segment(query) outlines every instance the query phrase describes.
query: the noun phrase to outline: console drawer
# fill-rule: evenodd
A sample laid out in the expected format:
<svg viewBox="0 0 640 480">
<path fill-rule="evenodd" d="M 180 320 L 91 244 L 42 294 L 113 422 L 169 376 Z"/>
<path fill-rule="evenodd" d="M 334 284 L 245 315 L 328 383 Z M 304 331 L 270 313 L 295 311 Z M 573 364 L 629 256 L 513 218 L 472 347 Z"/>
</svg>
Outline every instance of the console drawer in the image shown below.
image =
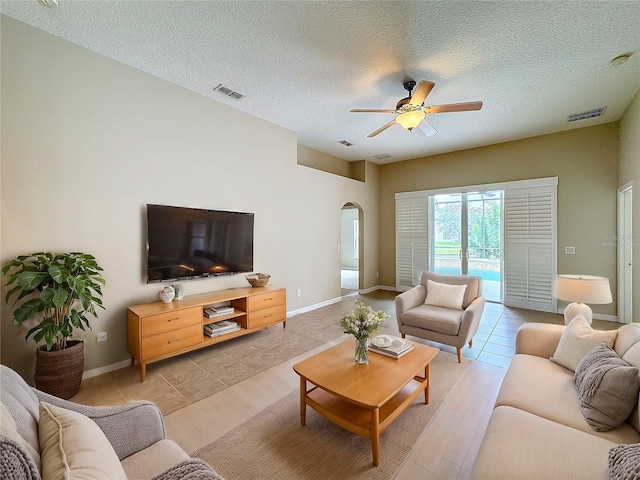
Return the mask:
<svg viewBox="0 0 640 480">
<path fill-rule="evenodd" d="M 283 304 L 268 308 L 264 308 L 256 311 L 249 311 L 247 314 L 247 318 L 248 324 L 247 328 L 252 329 L 283 321 L 286 317 L 286 306 Z"/>
<path fill-rule="evenodd" d="M 247 310 L 251 312 L 280 305 L 284 305 L 286 300 L 286 295 L 284 290 L 275 291 L 247 297 Z"/>
<path fill-rule="evenodd" d="M 201 343 L 203 337 L 201 324 L 189 326 L 169 332 L 147 337 L 142 339 L 142 349 L 144 360 L 153 358 L 174 352 Z"/>
<path fill-rule="evenodd" d="M 162 313 L 144 317 L 141 320 L 141 337 L 149 337 L 158 334 L 173 331 L 190 325 L 201 324 L 202 320 L 202 311 L 201 307 L 192 307 L 189 308 Z"/>
</svg>

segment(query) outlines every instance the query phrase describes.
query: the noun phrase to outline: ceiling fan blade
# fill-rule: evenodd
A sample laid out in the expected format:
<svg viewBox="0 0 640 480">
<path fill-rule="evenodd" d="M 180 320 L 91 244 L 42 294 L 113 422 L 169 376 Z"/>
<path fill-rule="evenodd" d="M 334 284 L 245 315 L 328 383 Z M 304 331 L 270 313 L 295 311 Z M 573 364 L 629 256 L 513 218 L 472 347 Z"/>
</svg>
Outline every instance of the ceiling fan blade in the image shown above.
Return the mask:
<svg viewBox="0 0 640 480">
<path fill-rule="evenodd" d="M 416 89 L 409 103 L 412 105 L 419 106 L 423 104 L 426 98 L 435 86 L 435 83 L 428 81 L 421 80 L 418 84 Z"/>
<path fill-rule="evenodd" d="M 387 114 L 396 113 L 396 110 L 392 110 L 374 109 L 353 109 L 349 111 L 352 113 L 383 113 Z"/>
<path fill-rule="evenodd" d="M 425 111 L 432 114 L 437 113 L 457 112 L 464 111 L 474 111 L 479 110 L 483 107 L 483 102 L 479 101 L 474 102 L 470 102 L 449 104 L 425 107 Z"/>
<path fill-rule="evenodd" d="M 428 137 L 430 137 L 438 133 L 436 129 L 425 119 L 423 119 L 417 126 L 418 129 Z"/>
<path fill-rule="evenodd" d="M 368 135 L 367 137 L 370 138 L 375 136 L 392 126 L 392 125 L 396 123 L 395 119 L 394 119 L 382 127 Z"/>
</svg>

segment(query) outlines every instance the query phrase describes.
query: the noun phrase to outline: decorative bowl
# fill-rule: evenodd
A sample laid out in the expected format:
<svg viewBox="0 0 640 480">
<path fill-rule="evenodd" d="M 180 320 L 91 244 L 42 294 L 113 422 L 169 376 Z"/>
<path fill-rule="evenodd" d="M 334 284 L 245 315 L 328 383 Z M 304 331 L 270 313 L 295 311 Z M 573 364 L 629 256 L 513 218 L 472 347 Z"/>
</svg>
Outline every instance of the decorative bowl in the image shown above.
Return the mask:
<svg viewBox="0 0 640 480">
<path fill-rule="evenodd" d="M 245 277 L 252 287 L 264 287 L 268 282 L 270 278 L 270 275 L 261 273 L 250 274 L 245 276 Z"/>
<path fill-rule="evenodd" d="M 392 339 L 389 337 L 385 335 L 380 335 L 376 337 L 372 340 L 373 344 L 379 347 L 389 347 L 392 343 Z"/>
</svg>

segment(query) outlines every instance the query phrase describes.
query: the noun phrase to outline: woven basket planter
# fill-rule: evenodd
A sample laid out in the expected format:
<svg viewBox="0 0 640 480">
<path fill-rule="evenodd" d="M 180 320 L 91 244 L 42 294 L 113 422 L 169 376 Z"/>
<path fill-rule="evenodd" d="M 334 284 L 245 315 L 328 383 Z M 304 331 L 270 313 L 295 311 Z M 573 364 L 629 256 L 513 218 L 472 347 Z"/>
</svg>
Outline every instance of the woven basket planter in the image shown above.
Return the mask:
<svg viewBox="0 0 640 480">
<path fill-rule="evenodd" d="M 45 346 L 40 346 L 36 351 L 36 368 L 34 378 L 37 389 L 64 399 L 68 399 L 74 396 L 79 390 L 82 379 L 84 367 L 84 345 L 82 341 L 68 341 L 66 349 L 58 351 L 47 351 Z"/>
</svg>

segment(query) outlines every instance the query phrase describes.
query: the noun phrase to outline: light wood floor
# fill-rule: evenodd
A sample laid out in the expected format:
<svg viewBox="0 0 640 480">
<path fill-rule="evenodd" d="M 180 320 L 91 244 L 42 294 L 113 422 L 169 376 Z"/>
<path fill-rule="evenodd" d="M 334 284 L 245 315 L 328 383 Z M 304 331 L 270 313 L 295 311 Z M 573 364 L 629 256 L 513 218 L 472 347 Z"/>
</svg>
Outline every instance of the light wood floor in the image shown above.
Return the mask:
<svg viewBox="0 0 640 480">
<path fill-rule="evenodd" d="M 463 355 L 476 360 L 455 386 L 426 430 L 396 477 L 399 480 L 440 478 L 445 479 L 468 478 L 487 427 L 498 391 L 513 353 L 515 333 L 520 325 L 529 321 L 552 323 L 563 323 L 563 316 L 508 308 L 495 304 L 488 304 L 472 349 L 463 349 Z M 259 373 L 210 396 L 164 416 L 168 437 L 176 442 L 188 453 L 210 443 L 299 387 L 299 379 L 292 368 L 294 364 L 345 339 L 339 338 Z M 374 308 L 392 312 L 395 293 L 378 291 L 370 296 L 346 297 L 343 301 L 352 305 L 355 298 L 376 303 Z M 91 391 L 92 404 L 105 404 L 99 389 Z M 383 332 L 397 335 L 396 322 L 392 317 Z M 594 328 L 608 329 L 618 327 L 615 323 L 594 321 Z M 454 348 L 424 341 L 454 354 Z M 112 390 L 105 390 L 104 396 L 113 395 Z M 98 379 L 93 385 L 102 384 Z"/>
</svg>

